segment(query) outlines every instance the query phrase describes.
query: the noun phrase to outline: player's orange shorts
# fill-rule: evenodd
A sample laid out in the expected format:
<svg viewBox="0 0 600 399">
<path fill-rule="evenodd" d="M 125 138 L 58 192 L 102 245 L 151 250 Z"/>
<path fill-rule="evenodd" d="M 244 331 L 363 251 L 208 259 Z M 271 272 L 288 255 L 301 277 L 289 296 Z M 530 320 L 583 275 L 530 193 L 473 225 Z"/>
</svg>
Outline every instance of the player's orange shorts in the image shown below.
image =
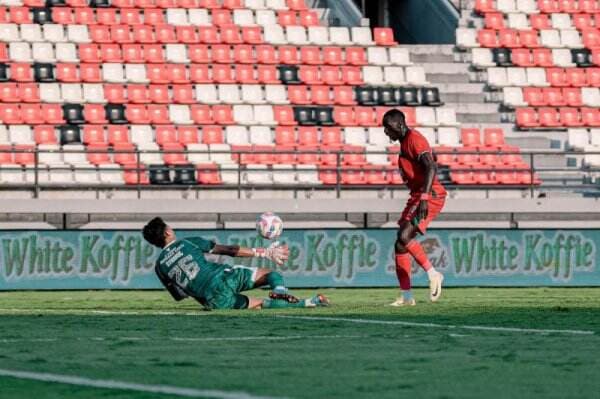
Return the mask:
<svg viewBox="0 0 600 399">
<path fill-rule="evenodd" d="M 445 196 L 441 197 L 433 198 L 428 199 L 428 210 L 427 217 L 424 219 L 419 221 L 417 226 L 421 234 L 425 234 L 427 227 L 437 216 L 441 211 L 445 203 Z M 416 211 L 420 201 L 420 195 L 416 195 L 410 197 L 398 222 L 399 225 L 404 221 L 412 221 L 416 215 Z"/>
</svg>

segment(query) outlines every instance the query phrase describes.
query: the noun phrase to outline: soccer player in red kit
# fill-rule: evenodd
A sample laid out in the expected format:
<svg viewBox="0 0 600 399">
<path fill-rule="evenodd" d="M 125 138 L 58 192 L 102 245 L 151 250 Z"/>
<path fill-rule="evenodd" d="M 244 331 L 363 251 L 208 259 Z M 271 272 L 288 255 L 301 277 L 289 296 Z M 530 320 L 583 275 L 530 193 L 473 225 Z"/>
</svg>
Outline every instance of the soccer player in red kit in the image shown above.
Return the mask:
<svg viewBox="0 0 600 399">
<path fill-rule="evenodd" d="M 411 292 L 411 257 L 427 272 L 430 285 L 430 300 L 435 303 L 441 295 L 443 275 L 433 267 L 419 242 L 415 239 L 418 234 L 424 235 L 429 224 L 441 211 L 445 203 L 446 191 L 439 181 L 436 175 L 437 169 L 430 145 L 424 136 L 414 129 L 408 127 L 403 113 L 396 109 L 389 111 L 384 115 L 383 122 L 385 134 L 393 141 L 400 141 L 401 151 L 399 157 L 399 166 L 402 177 L 410 191 L 410 197 L 399 221 L 399 226 L 395 248 L 396 273 L 400 284 L 401 295 L 391 306 L 412 306 L 416 304 Z"/>
</svg>

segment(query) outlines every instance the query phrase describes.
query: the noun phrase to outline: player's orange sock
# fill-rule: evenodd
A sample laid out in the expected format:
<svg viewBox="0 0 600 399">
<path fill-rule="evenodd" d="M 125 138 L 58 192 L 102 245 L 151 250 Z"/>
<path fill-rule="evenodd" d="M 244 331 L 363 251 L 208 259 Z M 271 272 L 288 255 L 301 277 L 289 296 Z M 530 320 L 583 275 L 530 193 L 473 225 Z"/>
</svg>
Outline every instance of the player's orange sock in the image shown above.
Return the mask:
<svg viewBox="0 0 600 399">
<path fill-rule="evenodd" d="M 400 286 L 401 290 L 405 291 L 411 289 L 410 269 L 411 269 L 411 258 L 410 253 L 397 253 L 395 257 L 396 263 L 396 273 Z"/>
<path fill-rule="evenodd" d="M 405 247 L 412 256 L 421 267 L 427 272 L 432 269 L 432 265 L 427 257 L 424 250 L 417 240 L 411 240 Z"/>
</svg>

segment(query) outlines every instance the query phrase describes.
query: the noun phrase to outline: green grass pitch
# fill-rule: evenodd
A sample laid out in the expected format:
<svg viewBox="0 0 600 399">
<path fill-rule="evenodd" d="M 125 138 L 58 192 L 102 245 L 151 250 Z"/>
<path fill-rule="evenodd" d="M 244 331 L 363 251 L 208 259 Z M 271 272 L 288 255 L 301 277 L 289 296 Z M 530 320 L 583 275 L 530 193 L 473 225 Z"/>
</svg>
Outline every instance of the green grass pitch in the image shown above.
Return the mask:
<svg viewBox="0 0 600 399">
<path fill-rule="evenodd" d="M 28 292 L 0 292 L 0 369 L 83 377 L 90 379 L 218 391 L 222 397 L 240 398 L 246 397 L 300 398 L 591 398 L 600 396 L 600 289 L 588 288 L 482 289 L 482 288 L 446 289 L 440 303 L 427 303 L 425 289 L 416 290 L 417 306 L 413 308 L 391 308 L 383 305 L 395 299 L 396 289 L 324 289 L 334 306 L 319 309 L 203 312 L 191 299 L 175 304 L 164 291 Z M 177 395 L 46 382 L 0 376 L 0 398 L 18 399 L 23 398 L 173 398 Z M 286 316 L 326 317 L 322 320 L 291 318 Z M 250 295 L 264 296 L 266 292 L 257 290 Z M 311 292 L 302 290 L 295 293 L 305 296 Z"/>
</svg>

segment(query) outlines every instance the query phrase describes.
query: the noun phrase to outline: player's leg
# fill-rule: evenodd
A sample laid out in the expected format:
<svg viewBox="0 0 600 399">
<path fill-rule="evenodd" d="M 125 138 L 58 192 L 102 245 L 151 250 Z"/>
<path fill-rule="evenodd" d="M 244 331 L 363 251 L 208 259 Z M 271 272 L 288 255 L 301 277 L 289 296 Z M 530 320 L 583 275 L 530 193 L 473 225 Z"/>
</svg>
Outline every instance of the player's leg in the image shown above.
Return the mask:
<svg viewBox="0 0 600 399">
<path fill-rule="evenodd" d="M 280 273 L 268 268 L 257 268 L 253 287 L 259 287 L 267 285 L 271 288 L 270 297 L 273 299 L 283 299 L 289 302 L 298 302 L 298 298 L 290 294 L 288 289 L 285 284 L 283 277 Z"/>
<path fill-rule="evenodd" d="M 395 255 L 396 273 L 400 286 L 401 296 L 396 301 L 391 304 L 391 306 L 407 306 L 405 305 L 413 306 L 416 304 L 412 294 L 411 287 L 411 255 L 398 237 L 396 240 L 395 245 Z M 403 229 L 404 224 L 409 223 L 405 221 L 401 221 L 398 236 Z"/>
<path fill-rule="evenodd" d="M 428 216 L 424 219 L 417 222 L 417 224 L 402 222 L 398 234 L 398 240 L 406 249 L 415 260 L 427 273 L 430 285 L 430 297 L 431 301 L 437 301 L 441 294 L 443 275 L 433 267 L 420 243 L 415 239 L 418 234 L 424 234 L 430 222 L 438 215 L 442 208 L 444 203 L 443 199 L 429 202 Z"/>
</svg>

